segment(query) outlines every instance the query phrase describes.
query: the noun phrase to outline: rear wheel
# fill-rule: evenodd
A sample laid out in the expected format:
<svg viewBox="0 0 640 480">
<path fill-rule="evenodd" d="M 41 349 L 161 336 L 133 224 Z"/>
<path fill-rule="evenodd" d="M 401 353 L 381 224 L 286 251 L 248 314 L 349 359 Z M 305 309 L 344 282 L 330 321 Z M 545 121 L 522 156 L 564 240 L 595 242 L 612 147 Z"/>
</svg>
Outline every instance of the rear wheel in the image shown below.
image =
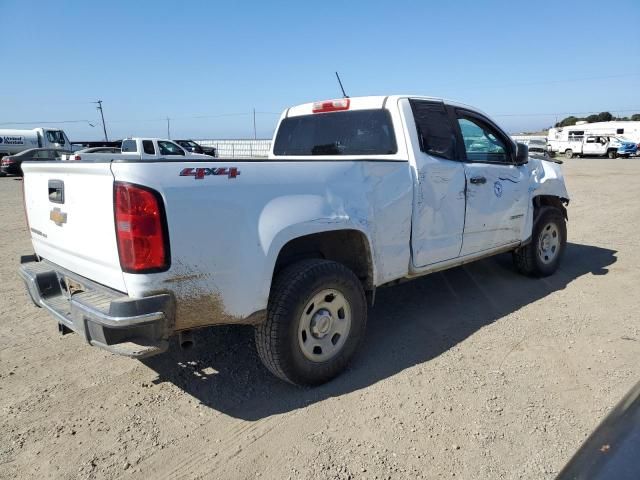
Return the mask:
<svg viewBox="0 0 640 480">
<path fill-rule="evenodd" d="M 543 277 L 551 275 L 557 270 L 566 247 L 566 222 L 562 212 L 555 208 L 549 207 L 544 207 L 534 226 L 530 243 L 513 252 L 513 260 L 516 267 L 521 273 L 531 276 Z"/>
<path fill-rule="evenodd" d="M 315 259 L 301 261 L 288 267 L 277 276 L 270 296 L 266 321 L 255 328 L 255 334 L 257 350 L 262 362 L 273 374 L 290 383 L 304 385 L 316 385 L 329 381 L 343 370 L 355 352 L 364 334 L 366 323 L 367 310 L 365 297 L 361 282 L 350 269 L 336 262 Z"/>
<path fill-rule="evenodd" d="M 565 156 L 568 160 L 569 159 L 573 158 L 574 154 L 572 149 L 567 149 L 565 152 Z"/>
<path fill-rule="evenodd" d="M 609 150 L 607 153 L 608 158 L 613 159 L 617 158 L 617 151 L 613 150 Z"/>
</svg>

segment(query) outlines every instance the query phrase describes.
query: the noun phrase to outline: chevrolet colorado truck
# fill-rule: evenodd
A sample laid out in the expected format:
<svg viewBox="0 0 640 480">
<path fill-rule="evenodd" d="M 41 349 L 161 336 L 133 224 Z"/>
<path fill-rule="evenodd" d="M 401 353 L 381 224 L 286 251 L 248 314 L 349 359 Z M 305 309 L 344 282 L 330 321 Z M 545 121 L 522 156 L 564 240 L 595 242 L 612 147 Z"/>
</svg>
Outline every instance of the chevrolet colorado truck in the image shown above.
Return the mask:
<svg viewBox="0 0 640 480">
<path fill-rule="evenodd" d="M 293 384 L 320 384 L 342 371 L 364 337 L 368 306 L 374 302 L 375 289 L 505 252 L 512 252 L 515 268 L 524 274 L 541 277 L 553 274 L 565 251 L 568 195 L 559 164 L 528 156 L 527 146 L 513 142 L 488 116 L 471 107 L 426 96 L 377 96 L 341 99 L 304 104 L 287 109 L 280 118 L 268 159 L 211 160 L 123 158 L 24 164 L 24 202 L 35 255 L 22 257 L 20 274 L 34 303 L 50 311 L 62 333 L 76 331 L 90 344 L 124 356 L 143 357 L 166 351 L 170 337 L 177 334 L 186 344 L 193 329 L 218 324 L 254 324 L 257 350 L 265 366 L 275 375 Z"/>
</svg>

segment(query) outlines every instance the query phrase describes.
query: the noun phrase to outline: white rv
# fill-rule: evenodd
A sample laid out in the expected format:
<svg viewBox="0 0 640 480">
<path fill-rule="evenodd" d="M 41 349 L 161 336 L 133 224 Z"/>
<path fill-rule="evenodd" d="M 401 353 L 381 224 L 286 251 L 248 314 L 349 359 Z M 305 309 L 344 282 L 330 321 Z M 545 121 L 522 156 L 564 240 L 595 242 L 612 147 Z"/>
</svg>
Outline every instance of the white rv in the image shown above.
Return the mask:
<svg viewBox="0 0 640 480">
<path fill-rule="evenodd" d="M 596 122 L 592 123 L 578 122 L 576 125 L 564 127 L 550 128 L 548 134 L 548 148 L 551 153 L 564 153 L 569 150 L 580 151 L 581 147 L 586 136 L 593 135 L 620 137 L 624 140 L 628 140 L 640 145 L 640 121 L 611 121 L 607 122 Z"/>
<path fill-rule="evenodd" d="M 29 130 L 5 129 L 0 129 L 0 158 L 7 155 L 12 155 L 31 148 L 46 148 L 71 150 L 71 143 L 63 130 L 52 128 L 37 128 Z"/>
</svg>

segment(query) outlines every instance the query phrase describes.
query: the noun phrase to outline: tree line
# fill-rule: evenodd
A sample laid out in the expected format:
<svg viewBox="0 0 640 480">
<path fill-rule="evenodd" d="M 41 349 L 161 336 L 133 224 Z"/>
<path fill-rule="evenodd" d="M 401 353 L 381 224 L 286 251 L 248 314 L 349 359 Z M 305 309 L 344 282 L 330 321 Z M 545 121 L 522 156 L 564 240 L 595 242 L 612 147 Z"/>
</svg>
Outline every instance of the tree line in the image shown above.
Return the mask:
<svg viewBox="0 0 640 480">
<path fill-rule="evenodd" d="M 580 121 L 586 121 L 587 123 L 602 122 L 615 120 L 626 121 L 640 121 L 640 113 L 633 114 L 629 117 L 615 117 L 609 112 L 601 112 L 597 114 L 593 114 L 586 117 L 582 117 L 570 116 L 565 118 L 559 122 L 555 124 L 555 127 L 563 127 L 576 125 L 575 124 Z"/>
</svg>

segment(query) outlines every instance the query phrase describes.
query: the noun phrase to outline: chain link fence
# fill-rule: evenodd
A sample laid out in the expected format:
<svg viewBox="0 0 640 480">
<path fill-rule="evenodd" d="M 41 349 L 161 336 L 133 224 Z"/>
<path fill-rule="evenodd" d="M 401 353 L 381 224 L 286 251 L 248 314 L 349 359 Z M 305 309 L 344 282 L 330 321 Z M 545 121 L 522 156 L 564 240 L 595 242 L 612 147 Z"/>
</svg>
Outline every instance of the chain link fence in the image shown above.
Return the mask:
<svg viewBox="0 0 640 480">
<path fill-rule="evenodd" d="M 194 141 L 203 146 L 212 147 L 216 148 L 216 156 L 220 158 L 242 159 L 243 158 L 264 158 L 268 157 L 269 152 L 271 145 L 271 140 L 222 140 L 203 139 Z"/>
</svg>

